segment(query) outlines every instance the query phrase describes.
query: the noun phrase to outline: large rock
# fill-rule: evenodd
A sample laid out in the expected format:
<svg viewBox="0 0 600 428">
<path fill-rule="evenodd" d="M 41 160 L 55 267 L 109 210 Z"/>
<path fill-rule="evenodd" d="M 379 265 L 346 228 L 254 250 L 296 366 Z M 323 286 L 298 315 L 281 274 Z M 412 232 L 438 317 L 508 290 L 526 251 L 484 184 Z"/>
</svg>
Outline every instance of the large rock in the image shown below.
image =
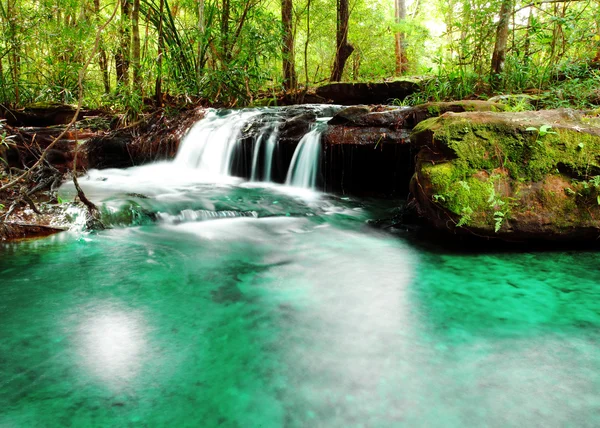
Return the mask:
<svg viewBox="0 0 600 428">
<path fill-rule="evenodd" d="M 204 108 L 195 108 L 188 110 L 182 111 L 177 115 L 168 115 L 163 111 L 155 112 L 138 123 L 86 141 L 81 150 L 85 162 L 88 167 L 100 169 L 111 168 L 123 168 L 147 163 L 160 160 L 172 159 L 176 155 L 180 142 L 192 125 L 203 117 L 205 112 Z"/>
<path fill-rule="evenodd" d="M 403 197 L 408 196 L 408 184 L 414 172 L 415 159 L 417 152 L 410 143 L 409 132 L 419 121 L 450 111 L 460 112 L 471 111 L 498 111 L 504 109 L 501 105 L 480 101 L 461 101 L 444 103 L 429 103 L 412 107 L 376 106 L 361 105 L 348 107 L 340 111 L 328 122 L 329 126 L 323 135 L 323 187 L 325 191 L 346 194 Z"/>
<path fill-rule="evenodd" d="M 570 110 L 513 113 L 476 112 L 455 114 L 450 113 L 419 123 L 411 136 L 414 147 L 420 149 L 411 188 L 419 212 L 437 228 L 457 232 L 469 232 L 480 236 L 501 238 L 509 240 L 596 240 L 600 235 L 600 119 Z"/>
<path fill-rule="evenodd" d="M 240 136 L 238 145 L 233 154 L 231 171 L 232 175 L 248 179 L 251 177 L 256 145 L 260 138 L 268 139 L 276 128 L 277 142 L 273 154 L 270 180 L 281 183 L 285 182 L 287 173 L 296 148 L 303 136 L 310 131 L 317 118 L 333 116 L 339 107 L 329 106 L 325 107 L 316 105 L 295 105 L 271 109 L 266 109 L 260 114 L 250 119 L 244 127 Z M 266 146 L 265 141 L 262 142 L 259 155 L 257 159 L 258 179 L 264 179 L 263 175 L 265 155 L 264 150 Z"/>
<path fill-rule="evenodd" d="M 392 82 L 350 83 L 332 83 L 324 85 L 316 89 L 316 95 L 326 100 L 331 103 L 343 105 L 368 104 L 387 104 L 397 100 L 403 100 L 408 96 L 420 90 L 419 84 L 412 81 L 394 81 Z"/>
<path fill-rule="evenodd" d="M 462 100 L 464 101 L 440 102 L 431 102 L 409 107 L 405 107 L 382 105 L 358 105 L 345 108 L 341 110 L 329 121 L 329 125 L 338 125 L 368 127 L 384 127 L 392 129 L 411 129 L 426 118 L 436 117 L 448 112 L 479 112 L 488 111 L 497 112 L 504 111 L 506 107 L 501 104 L 492 102 L 475 100 Z"/>
</svg>

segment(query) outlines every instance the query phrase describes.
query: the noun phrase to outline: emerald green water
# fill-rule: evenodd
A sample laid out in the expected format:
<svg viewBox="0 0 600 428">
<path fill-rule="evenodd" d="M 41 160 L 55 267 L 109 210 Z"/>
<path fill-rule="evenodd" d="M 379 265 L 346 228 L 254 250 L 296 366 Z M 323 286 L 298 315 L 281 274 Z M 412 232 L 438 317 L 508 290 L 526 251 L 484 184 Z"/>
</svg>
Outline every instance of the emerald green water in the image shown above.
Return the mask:
<svg viewBox="0 0 600 428">
<path fill-rule="evenodd" d="M 495 253 L 456 253 L 417 244 L 398 235 L 380 232 L 365 224 L 367 219 L 390 215 L 389 209 L 370 202 L 324 197 L 308 200 L 272 189 L 231 184 L 178 187 L 172 193 L 148 196 L 95 194 L 113 208 L 112 221 L 132 224 L 93 234 L 70 232 L 42 240 L 0 246 L 0 427 L 65 426 L 344 427 L 436 426 L 600 426 L 600 255 L 594 252 Z"/>
</svg>

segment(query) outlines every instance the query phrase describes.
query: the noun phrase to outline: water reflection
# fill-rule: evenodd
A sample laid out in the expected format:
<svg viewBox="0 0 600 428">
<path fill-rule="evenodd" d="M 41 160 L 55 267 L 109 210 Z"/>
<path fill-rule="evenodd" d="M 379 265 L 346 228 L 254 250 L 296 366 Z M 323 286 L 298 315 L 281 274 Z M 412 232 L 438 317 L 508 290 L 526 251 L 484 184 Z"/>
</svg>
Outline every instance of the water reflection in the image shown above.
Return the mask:
<svg viewBox="0 0 600 428">
<path fill-rule="evenodd" d="M 77 329 L 77 347 L 83 364 L 93 375 L 98 377 L 111 386 L 123 386 L 136 377 L 139 372 L 148 349 L 147 338 L 147 328 L 145 320 L 140 312 L 118 308 L 113 305 L 101 305 L 90 311 L 81 311 L 86 315 L 90 315 L 82 320 Z"/>
</svg>

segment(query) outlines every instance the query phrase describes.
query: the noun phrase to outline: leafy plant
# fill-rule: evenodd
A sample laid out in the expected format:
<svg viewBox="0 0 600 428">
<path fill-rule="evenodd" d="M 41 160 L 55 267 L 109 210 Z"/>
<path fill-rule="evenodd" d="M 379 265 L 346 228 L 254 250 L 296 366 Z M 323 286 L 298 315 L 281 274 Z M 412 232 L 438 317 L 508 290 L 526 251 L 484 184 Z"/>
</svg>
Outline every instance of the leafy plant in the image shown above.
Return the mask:
<svg viewBox="0 0 600 428">
<path fill-rule="evenodd" d="M 547 135 L 552 134 L 557 134 L 556 132 L 552 131 L 551 132 L 552 126 L 550 125 L 543 124 L 545 125 L 542 125 L 538 128 L 534 127 L 530 127 L 526 128 L 526 131 L 532 132 L 536 132 L 536 138 L 534 142 L 534 144 L 539 142 L 539 140 Z"/>
<path fill-rule="evenodd" d="M 506 204 L 501 198 L 497 196 L 494 188 L 492 187 L 490 191 L 490 195 L 487 201 L 489 205 L 494 211 L 494 213 L 495 233 L 498 233 L 501 228 L 507 214 L 507 211 L 502 209 Z"/>
<path fill-rule="evenodd" d="M 467 224 L 472 218 L 473 210 L 471 207 L 467 206 L 462 208 L 461 213 L 461 217 L 456 225 L 457 227 L 461 227 Z"/>
<path fill-rule="evenodd" d="M 558 134 L 555 132 L 549 130 L 553 128 L 552 127 L 551 125 L 542 125 L 538 128 L 534 127 L 530 127 L 526 128 L 526 131 L 533 131 L 538 133 L 539 137 L 543 138 L 545 136 L 549 134 Z"/>
</svg>

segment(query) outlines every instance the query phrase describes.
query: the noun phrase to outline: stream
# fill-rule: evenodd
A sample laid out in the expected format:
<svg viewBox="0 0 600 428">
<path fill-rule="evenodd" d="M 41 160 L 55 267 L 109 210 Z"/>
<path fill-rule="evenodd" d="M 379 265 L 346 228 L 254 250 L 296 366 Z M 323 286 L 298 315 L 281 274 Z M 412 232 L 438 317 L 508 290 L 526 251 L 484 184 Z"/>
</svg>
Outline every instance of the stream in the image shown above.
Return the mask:
<svg viewBox="0 0 600 428">
<path fill-rule="evenodd" d="M 396 216 L 399 202 L 336 196 L 315 191 L 308 151 L 320 126 L 311 129 L 285 185 L 230 176 L 226 171 L 243 123 L 224 126 L 219 115 L 191 133 L 174 161 L 121 170 L 92 171 L 80 182 L 87 195 L 102 207 L 103 218 L 113 228 L 93 234 L 74 230 L 40 240 L 0 245 L 0 427 L 69 426 L 339 427 L 600 426 L 600 256 L 595 252 L 451 251 L 432 242 L 420 242 L 404 229 L 376 229 L 370 221 Z M 252 175 L 269 178 L 272 138 L 277 126 L 264 126 L 267 134 L 256 137 L 262 146 L 260 172 Z M 68 184 L 60 191 L 66 199 L 74 194 Z M 228 142 L 216 148 L 216 139 Z M 246 120 L 233 113 L 231 120 Z"/>
</svg>

